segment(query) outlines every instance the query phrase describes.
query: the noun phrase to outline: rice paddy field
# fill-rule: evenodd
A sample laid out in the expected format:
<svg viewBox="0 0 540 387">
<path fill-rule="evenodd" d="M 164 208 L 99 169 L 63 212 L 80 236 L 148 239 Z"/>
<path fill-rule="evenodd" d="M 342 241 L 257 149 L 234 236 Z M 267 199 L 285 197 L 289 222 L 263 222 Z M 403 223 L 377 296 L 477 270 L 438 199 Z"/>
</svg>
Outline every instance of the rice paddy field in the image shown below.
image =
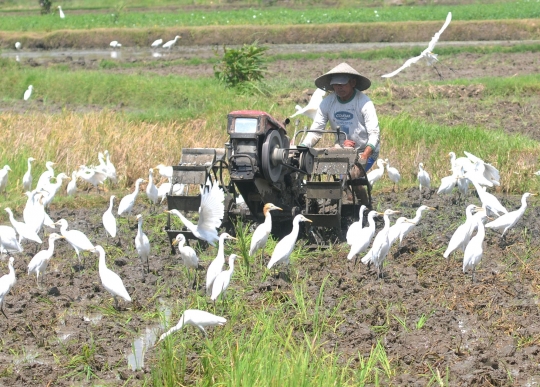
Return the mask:
<svg viewBox="0 0 540 387">
<path fill-rule="evenodd" d="M 80 181 L 77 196 L 66 196 L 65 185 L 48 208 L 52 220 L 64 219 L 105 249 L 107 265 L 121 276 L 133 302 L 120 301 L 119 309 L 100 281 L 96 254 L 86 253 L 82 267 L 69 244 L 59 239 L 42 286 L 27 274 L 27 265 L 38 250 L 47 248 L 51 228 L 45 228 L 43 245 L 23 241 L 24 252 L 14 254 L 17 281 L 4 301 L 0 324 L 0 385 L 23 386 L 530 386 L 539 385 L 540 319 L 540 209 L 537 196 L 529 198 L 525 215 L 504 239 L 487 229 L 483 256 L 474 281 L 462 271 L 463 252 L 456 252 L 447 259 L 442 256 L 455 229 L 465 220 L 465 206 L 481 203 L 473 189 L 466 198 L 435 193 L 442 178 L 450 174 L 449 152 L 471 152 L 500 169 L 501 185 L 490 190 L 510 212 L 520 207 L 523 192 L 540 193 L 540 130 L 540 32 L 539 6 L 536 1 L 437 1 L 283 2 L 138 1 L 114 4 L 99 0 L 52 3 L 52 14 L 42 16 L 36 1 L 0 2 L 0 166 L 11 166 L 6 193 L 1 194 L 0 224 L 9 225 L 7 206 L 20 221 L 26 201 L 21 183 L 28 157 L 35 157 L 32 170 L 35 182 L 48 160 L 56 162 L 55 171 L 70 174 L 82 164 L 98 165 L 98 153 L 108 149 L 120 180 L 100 194 Z M 199 256 L 198 284 L 194 290 L 177 253 L 173 254 L 164 230 L 166 204 L 151 207 L 142 185 L 132 214 L 143 214 L 143 228 L 151 243 L 150 270 L 145 276 L 133 242 L 137 231 L 135 218 L 118 217 L 118 237 L 107 238 L 100 220 L 113 193 L 118 199 L 133 191 L 135 179 L 148 177 L 148 168 L 179 163 L 182 147 L 222 147 L 227 140 L 226 115 L 233 110 L 250 109 L 267 111 L 281 122 L 309 101 L 314 79 L 344 61 L 373 81 L 366 94 L 375 102 L 381 129 L 381 155 L 401 171 L 402 179 L 396 193 L 386 176 L 373 187 L 374 210 L 393 209 L 410 219 L 421 204 L 434 207 L 399 246 L 391 248 L 381 280 L 373 268 L 347 261 L 349 246 L 340 238 L 333 238 L 328 249 L 308 249 L 309 228 L 302 227 L 287 277 L 264 268 L 278 239 L 270 239 L 263 258 L 246 256 L 254 224 L 250 219 L 238 220 L 233 231 L 239 240 L 226 242 L 225 253 L 239 255 L 225 303 L 212 303 L 203 290 L 206 270 L 218 249 L 191 241 Z M 224 47 L 256 41 L 268 47 L 264 79 L 245 89 L 227 89 L 213 76 Z M 158 337 L 177 322 L 185 309 L 201 309 L 227 318 L 226 325 L 207 329 L 208 337 L 189 325 L 157 344 Z M 406 59 L 421 53 L 450 10 L 454 17 L 435 50 L 439 57 L 438 73 L 421 61 L 387 80 L 380 76 L 398 68 Z M 415 179 L 420 161 L 431 175 L 432 191 L 421 196 Z M 156 38 L 171 39 L 182 36 L 171 50 L 149 48 Z M 0 274 L 8 273 L 7 255 L 0 260 Z M 22 97 L 29 84 L 35 88 L 28 102 Z M 111 39 L 123 44 L 118 50 L 108 46 Z M 299 126 L 309 125 L 311 120 L 302 116 Z M 57 6 L 61 4 L 66 19 L 60 19 Z"/>
</svg>

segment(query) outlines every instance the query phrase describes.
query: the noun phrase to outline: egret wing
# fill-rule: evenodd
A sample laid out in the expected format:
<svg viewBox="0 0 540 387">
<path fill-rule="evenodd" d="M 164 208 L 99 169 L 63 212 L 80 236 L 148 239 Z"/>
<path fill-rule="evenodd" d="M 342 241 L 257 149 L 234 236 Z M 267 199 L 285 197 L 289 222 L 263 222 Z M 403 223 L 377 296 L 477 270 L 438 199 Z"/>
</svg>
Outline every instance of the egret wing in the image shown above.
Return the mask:
<svg viewBox="0 0 540 387">
<path fill-rule="evenodd" d="M 414 57 L 407 60 L 401 67 L 394 71 L 390 73 L 381 76 L 384 78 L 389 78 L 394 76 L 400 72 L 404 69 L 417 62 L 425 55 L 420 55 L 415 57 Z"/>
<path fill-rule="evenodd" d="M 434 49 L 441 35 L 450 23 L 452 16 L 451 12 L 449 12 L 446 18 L 446 20 L 442 27 L 432 38 L 428 46 L 428 48 L 422 53 L 432 52 Z"/>
<path fill-rule="evenodd" d="M 205 189 L 201 196 L 201 205 L 199 209 L 199 221 L 196 227 L 200 230 L 214 231 L 220 227 L 224 216 L 224 199 L 225 199 L 223 191 L 216 182 L 215 182 L 209 191 Z"/>
</svg>

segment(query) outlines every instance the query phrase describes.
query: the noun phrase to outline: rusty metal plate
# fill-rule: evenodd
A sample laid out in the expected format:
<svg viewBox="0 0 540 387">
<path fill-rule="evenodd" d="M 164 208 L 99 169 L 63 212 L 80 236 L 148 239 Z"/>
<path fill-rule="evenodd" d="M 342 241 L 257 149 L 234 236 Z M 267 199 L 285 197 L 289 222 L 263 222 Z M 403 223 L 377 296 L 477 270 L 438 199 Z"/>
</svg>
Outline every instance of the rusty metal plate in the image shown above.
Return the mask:
<svg viewBox="0 0 540 387">
<path fill-rule="evenodd" d="M 342 199 L 342 185 L 341 181 L 331 182 L 316 182 L 310 181 L 306 183 L 306 198 L 311 199 Z"/>
</svg>

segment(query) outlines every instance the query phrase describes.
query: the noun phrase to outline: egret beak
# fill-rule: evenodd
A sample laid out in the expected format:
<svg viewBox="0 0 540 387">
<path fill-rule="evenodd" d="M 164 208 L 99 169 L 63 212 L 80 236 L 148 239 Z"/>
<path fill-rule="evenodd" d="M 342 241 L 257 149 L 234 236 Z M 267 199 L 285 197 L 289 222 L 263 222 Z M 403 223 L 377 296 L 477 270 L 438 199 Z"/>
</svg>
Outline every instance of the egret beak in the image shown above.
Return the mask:
<svg viewBox="0 0 540 387">
<path fill-rule="evenodd" d="M 312 220 L 306 218 L 305 222 L 306 221 L 312 223 Z"/>
<path fill-rule="evenodd" d="M 272 209 L 277 210 L 283 211 L 283 209 L 279 207 L 275 207 Z"/>
<path fill-rule="evenodd" d="M 179 242 L 175 239 L 174 241 L 173 239 L 172 245 L 174 246 L 178 244 Z"/>
<path fill-rule="evenodd" d="M 437 209 L 433 207 L 428 207 L 428 210 L 434 211 Z"/>
</svg>

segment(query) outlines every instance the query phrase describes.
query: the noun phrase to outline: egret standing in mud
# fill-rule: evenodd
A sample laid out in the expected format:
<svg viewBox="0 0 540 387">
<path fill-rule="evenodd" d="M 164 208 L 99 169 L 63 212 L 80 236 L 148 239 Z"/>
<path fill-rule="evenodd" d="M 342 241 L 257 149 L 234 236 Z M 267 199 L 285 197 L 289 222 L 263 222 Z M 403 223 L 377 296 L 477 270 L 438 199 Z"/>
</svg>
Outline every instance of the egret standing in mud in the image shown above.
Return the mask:
<svg viewBox="0 0 540 387">
<path fill-rule="evenodd" d="M 25 191 L 32 191 L 32 185 L 33 179 L 31 171 L 32 167 L 32 162 L 36 160 L 32 157 L 29 157 L 27 161 L 27 170 L 23 177 L 22 183 L 24 192 Z"/>
<path fill-rule="evenodd" d="M 223 233 L 219 236 L 218 251 L 216 258 L 212 261 L 208 267 L 206 277 L 206 290 L 207 294 L 210 294 L 212 289 L 213 284 L 217 276 L 223 271 L 223 267 L 225 263 L 224 243 L 226 239 L 237 240 L 233 237 L 227 233 Z"/>
<path fill-rule="evenodd" d="M 135 183 L 135 188 L 134 192 L 127 195 L 122 198 L 119 204 L 118 211 L 118 215 L 126 214 L 131 217 L 132 210 L 139 192 L 139 188 L 140 184 L 144 182 L 144 179 L 138 178 Z"/>
<path fill-rule="evenodd" d="M 376 227 L 375 226 L 374 217 L 378 215 L 377 211 L 370 211 L 367 216 L 368 220 L 368 226 L 361 229 L 354 239 L 349 253 L 347 257 L 349 261 L 355 256 L 355 260 L 354 264 L 356 265 L 358 255 L 362 253 L 367 250 L 372 241 L 375 234 Z"/>
<path fill-rule="evenodd" d="M 521 218 L 524 214 L 527 207 L 527 198 L 531 196 L 535 196 L 535 194 L 527 193 L 522 195 L 521 203 L 521 207 L 517 210 L 507 213 L 492 221 L 486 224 L 485 227 L 496 230 L 502 232 L 501 239 L 505 240 L 504 239 L 506 232 L 516 224 Z"/>
<path fill-rule="evenodd" d="M 362 230 L 363 226 L 363 216 L 364 212 L 367 207 L 365 205 L 361 205 L 359 212 L 359 220 L 355 222 L 352 223 L 349 227 L 347 231 L 346 238 L 347 244 L 351 245 L 351 247 L 358 236 L 358 233 Z"/>
<path fill-rule="evenodd" d="M 107 236 L 107 232 L 112 238 L 116 238 L 117 229 L 117 223 L 113 213 L 113 208 L 115 196 L 111 195 L 108 209 L 103 213 L 102 218 L 102 222 Z"/>
<path fill-rule="evenodd" d="M 261 251 L 261 263 L 263 260 L 264 249 L 272 229 L 272 220 L 270 211 L 275 210 L 283 211 L 280 207 L 278 207 L 271 203 L 266 203 L 263 208 L 263 213 L 265 217 L 265 221 L 257 227 L 255 231 L 252 236 L 250 245 L 249 256 L 253 256 L 260 248 Z"/>
<path fill-rule="evenodd" d="M 142 229 L 143 219 L 141 214 L 137 214 L 138 226 L 138 230 L 137 234 L 135 238 L 135 246 L 140 259 L 141 259 L 141 263 L 143 268 L 143 276 L 144 274 L 144 262 L 146 259 L 146 264 L 147 272 L 149 272 L 149 266 L 150 244 L 149 239 Z"/>
<path fill-rule="evenodd" d="M 475 270 L 477 265 L 479 264 L 483 254 L 483 243 L 485 235 L 485 230 L 483 222 L 479 219 L 476 219 L 478 231 L 476 235 L 469 241 L 464 251 L 463 270 L 464 274 L 470 270 L 473 283 L 475 279 Z"/>
<path fill-rule="evenodd" d="M 226 291 L 229 286 L 234 270 L 234 262 L 238 255 L 232 254 L 229 257 L 229 269 L 221 272 L 216 278 L 213 283 L 212 289 L 211 300 L 215 302 L 218 297 L 222 294 L 222 300 L 224 300 Z"/>
<path fill-rule="evenodd" d="M 183 234 L 178 234 L 175 239 L 172 243 L 173 246 L 178 245 L 179 253 L 183 263 L 186 267 L 188 272 L 188 283 L 190 280 L 190 273 L 191 269 L 194 269 L 194 277 L 193 286 L 195 286 L 197 277 L 196 271 L 199 263 L 199 259 L 194 249 L 189 246 L 184 246 L 186 239 Z"/>
<path fill-rule="evenodd" d="M 126 289 L 121 278 L 114 272 L 108 268 L 107 268 L 105 260 L 105 252 L 102 246 L 96 245 L 94 252 L 99 254 L 99 275 L 103 286 L 113 297 L 115 301 L 115 308 L 118 309 L 118 301 L 117 297 L 121 298 L 128 302 L 132 302 L 131 298 Z"/>
<path fill-rule="evenodd" d="M 3 275 L 0 279 L 0 310 L 4 315 L 7 319 L 7 316 L 3 310 L 3 306 L 6 296 L 10 291 L 16 282 L 16 276 L 15 271 L 13 266 L 14 262 L 14 258 L 10 256 L 8 266 L 9 270 L 9 274 Z"/>
<path fill-rule="evenodd" d="M 36 275 L 36 283 L 39 288 L 39 279 L 40 273 L 42 277 L 41 282 L 43 285 L 46 270 L 49 262 L 52 257 L 54 253 L 54 243 L 56 240 L 64 238 L 64 237 L 56 233 L 49 234 L 49 247 L 47 250 L 43 250 L 39 252 L 33 257 L 28 265 L 28 275 L 35 273 Z"/>
<path fill-rule="evenodd" d="M 61 226 L 60 227 L 60 233 L 66 240 L 74 249 L 77 255 L 80 264 L 81 264 L 80 253 L 83 251 L 91 251 L 95 248 L 86 235 L 82 232 L 78 230 L 67 230 L 68 226 L 68 222 L 64 219 L 61 219 L 54 224 Z"/>
</svg>

